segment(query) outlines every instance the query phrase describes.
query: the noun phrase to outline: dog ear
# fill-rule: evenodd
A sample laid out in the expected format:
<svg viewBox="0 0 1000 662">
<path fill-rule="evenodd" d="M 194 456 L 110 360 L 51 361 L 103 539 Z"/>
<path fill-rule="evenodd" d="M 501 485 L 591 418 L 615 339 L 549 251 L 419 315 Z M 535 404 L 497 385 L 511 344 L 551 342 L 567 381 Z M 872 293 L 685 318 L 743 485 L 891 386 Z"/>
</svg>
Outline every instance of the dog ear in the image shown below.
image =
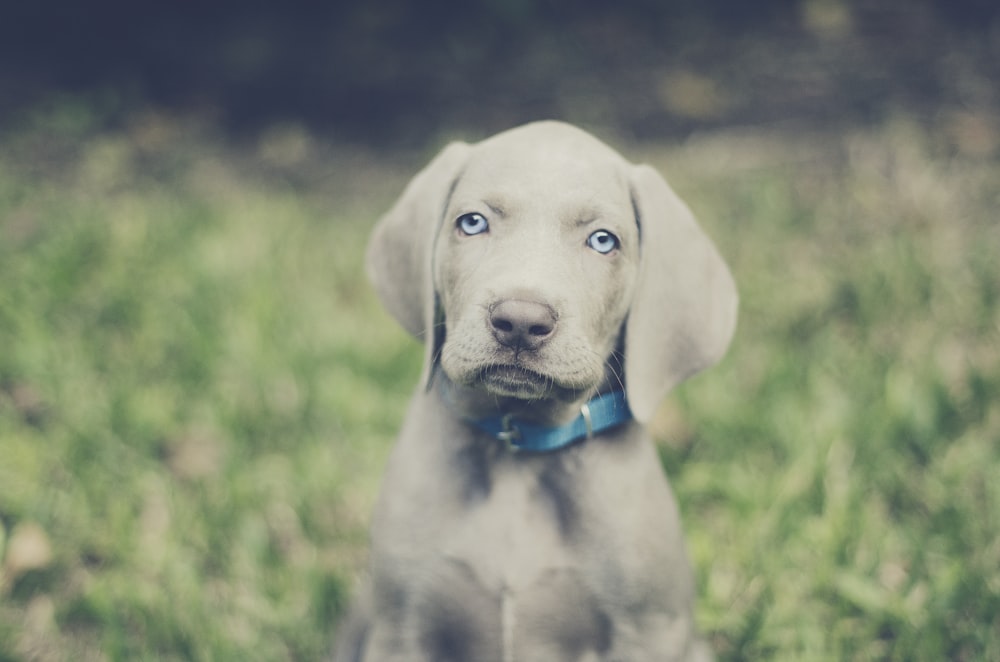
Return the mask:
<svg viewBox="0 0 1000 662">
<path fill-rule="evenodd" d="M 719 361 L 729 346 L 736 324 L 738 296 L 731 274 L 712 242 L 699 227 L 691 212 L 653 168 L 643 165 L 632 167 L 630 175 L 632 197 L 641 237 L 641 265 L 635 294 L 627 322 L 625 337 L 625 380 L 630 407 L 638 420 L 647 422 L 667 392 L 683 380 Z"/>
<path fill-rule="evenodd" d="M 448 145 L 411 180 L 395 204 L 376 224 L 366 254 L 367 274 L 385 308 L 410 334 L 425 340 L 428 356 L 424 366 L 428 377 L 434 352 L 436 305 L 432 271 L 433 249 L 449 196 L 471 148 L 468 144 L 457 142 Z"/>
</svg>

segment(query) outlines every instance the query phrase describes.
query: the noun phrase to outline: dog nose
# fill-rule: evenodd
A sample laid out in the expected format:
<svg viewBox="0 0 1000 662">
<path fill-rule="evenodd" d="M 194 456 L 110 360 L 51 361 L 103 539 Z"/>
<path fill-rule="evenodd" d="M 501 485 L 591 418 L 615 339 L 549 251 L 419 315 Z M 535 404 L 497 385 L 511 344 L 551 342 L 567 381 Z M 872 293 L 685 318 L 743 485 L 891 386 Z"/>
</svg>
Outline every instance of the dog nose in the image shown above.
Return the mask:
<svg viewBox="0 0 1000 662">
<path fill-rule="evenodd" d="M 490 322 L 494 336 L 500 344 L 515 349 L 535 350 L 554 334 L 557 318 L 553 308 L 542 303 L 513 299 L 499 301 L 490 308 Z"/>
</svg>

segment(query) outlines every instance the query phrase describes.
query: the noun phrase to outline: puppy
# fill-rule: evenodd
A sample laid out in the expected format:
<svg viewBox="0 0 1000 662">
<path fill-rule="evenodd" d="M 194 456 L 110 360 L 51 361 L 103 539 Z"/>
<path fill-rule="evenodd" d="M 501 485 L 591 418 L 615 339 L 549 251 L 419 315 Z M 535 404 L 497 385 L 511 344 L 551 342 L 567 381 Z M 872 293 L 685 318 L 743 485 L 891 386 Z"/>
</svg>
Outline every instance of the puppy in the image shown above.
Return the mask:
<svg viewBox="0 0 1000 662">
<path fill-rule="evenodd" d="M 651 167 L 633 165 L 589 134 L 563 123 L 541 122 L 507 131 L 477 144 L 452 143 L 416 176 L 376 228 L 368 252 L 369 274 L 384 305 L 403 327 L 425 343 L 425 368 L 389 462 L 373 523 L 371 577 L 338 635 L 335 659 L 341 662 L 523 662 L 711 660 L 711 655 L 697 636 L 692 618 L 693 584 L 676 505 L 644 424 L 672 386 L 719 361 L 730 343 L 736 322 L 737 294 L 728 269 L 687 208 Z"/>
</svg>

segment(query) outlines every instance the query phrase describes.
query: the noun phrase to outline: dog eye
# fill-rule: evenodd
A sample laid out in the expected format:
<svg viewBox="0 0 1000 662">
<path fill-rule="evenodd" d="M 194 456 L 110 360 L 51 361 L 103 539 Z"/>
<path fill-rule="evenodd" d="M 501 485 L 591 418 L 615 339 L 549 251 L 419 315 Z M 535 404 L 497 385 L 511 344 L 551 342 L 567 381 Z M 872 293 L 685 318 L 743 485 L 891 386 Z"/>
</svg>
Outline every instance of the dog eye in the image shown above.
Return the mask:
<svg viewBox="0 0 1000 662">
<path fill-rule="evenodd" d="M 602 230 L 597 230 L 590 235 L 587 240 L 588 246 L 599 253 L 607 254 L 619 247 L 620 243 L 618 237 L 608 231 Z"/>
<path fill-rule="evenodd" d="M 468 213 L 460 216 L 457 220 L 456 224 L 462 233 L 469 236 L 476 235 L 486 232 L 489 228 L 489 224 L 485 217 L 477 213 Z"/>
</svg>

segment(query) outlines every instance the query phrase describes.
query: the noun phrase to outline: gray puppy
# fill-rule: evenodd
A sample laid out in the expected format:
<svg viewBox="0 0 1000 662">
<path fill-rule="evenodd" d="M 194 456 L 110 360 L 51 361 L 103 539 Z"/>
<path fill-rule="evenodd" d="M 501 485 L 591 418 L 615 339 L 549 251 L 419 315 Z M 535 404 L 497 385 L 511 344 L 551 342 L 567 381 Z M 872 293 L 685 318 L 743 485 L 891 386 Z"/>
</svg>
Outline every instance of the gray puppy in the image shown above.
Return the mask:
<svg viewBox="0 0 1000 662">
<path fill-rule="evenodd" d="M 376 228 L 368 252 L 369 274 L 385 306 L 403 327 L 426 343 L 425 374 L 414 396 L 388 467 L 373 523 L 371 577 L 338 635 L 335 659 L 342 662 L 523 662 L 708 660 L 711 656 L 693 626 L 693 584 L 676 505 L 644 425 L 671 387 L 721 359 L 730 342 L 736 322 L 737 294 L 728 269 L 685 205 L 651 167 L 633 165 L 591 135 L 562 123 L 542 122 L 510 130 L 477 144 L 449 144 L 410 184 Z"/>
</svg>

